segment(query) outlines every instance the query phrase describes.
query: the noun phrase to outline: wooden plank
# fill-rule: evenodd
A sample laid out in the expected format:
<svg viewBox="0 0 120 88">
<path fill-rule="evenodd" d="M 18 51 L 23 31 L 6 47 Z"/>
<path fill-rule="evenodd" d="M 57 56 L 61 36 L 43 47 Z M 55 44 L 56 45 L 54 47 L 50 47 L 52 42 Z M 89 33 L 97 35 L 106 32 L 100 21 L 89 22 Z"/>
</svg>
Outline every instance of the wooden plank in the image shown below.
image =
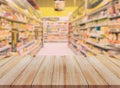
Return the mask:
<svg viewBox="0 0 120 88">
<path fill-rule="evenodd" d="M 6 74 L 15 66 L 24 58 L 21 56 L 16 56 L 15 58 L 11 58 L 13 59 L 11 60 L 6 64 L 0 68 L 0 78 L 1 78 Z M 3 71 L 3 69 L 4 69 L 4 70 Z"/>
<path fill-rule="evenodd" d="M 114 57 L 120 60 L 120 55 L 113 55 Z"/>
<path fill-rule="evenodd" d="M 111 57 L 106 53 L 104 51 L 104 57 L 108 58 L 110 60 L 119 67 L 120 67 L 120 59 Z"/>
<path fill-rule="evenodd" d="M 5 58 L 7 56 L 0 56 L 0 60 Z"/>
<path fill-rule="evenodd" d="M 106 57 L 119 67 L 120 67 L 120 60 L 115 58 L 110 58 L 112 57 L 104 56 Z"/>
<path fill-rule="evenodd" d="M 22 74 L 20 74 L 20 76 L 16 79 L 12 85 L 12 88 L 19 88 L 17 87 L 21 88 L 26 87 L 24 88 L 30 88 L 35 77 L 38 72 L 42 62 L 43 62 L 44 58 L 44 56 L 39 56 L 41 57 L 37 57 L 34 59 L 33 60 L 28 66 Z M 18 85 L 19 85 L 19 86 L 18 87 Z M 25 85 L 26 85 L 27 86 L 25 86 Z"/>
<path fill-rule="evenodd" d="M 113 55 L 111 55 L 106 52 L 103 52 L 104 54 L 105 55 L 112 58 L 116 58 L 116 59 L 120 60 L 120 55 L 111 54 Z"/>
<path fill-rule="evenodd" d="M 86 80 L 82 72 L 76 62 L 74 57 L 72 56 L 66 56 L 68 57 L 64 58 L 63 57 L 64 65 L 66 65 L 66 69 L 63 71 L 66 71 L 64 75 L 67 75 L 63 77 L 65 78 L 66 76 L 66 82 L 64 83 L 67 83 L 63 85 L 66 85 L 67 88 L 88 88 L 88 85 Z"/>
<path fill-rule="evenodd" d="M 120 68 L 116 65 L 103 55 L 97 55 L 96 58 L 102 63 L 111 71 L 118 77 L 120 78 Z"/>
<path fill-rule="evenodd" d="M 65 88 L 63 87 L 70 88 L 88 88 L 87 83 L 81 71 L 76 68 L 79 68 L 72 65 L 72 61 L 69 62 L 70 57 L 56 57 L 52 56 L 50 60 L 50 57 L 46 57 L 46 58 L 37 75 L 33 83 L 33 88 L 40 88 L 38 87 L 47 88 Z M 73 59 L 72 57 L 71 59 Z M 38 85 L 40 86 L 37 86 Z"/>
<path fill-rule="evenodd" d="M 14 56 L 13 56 L 9 58 L 4 58 L 0 60 L 0 67 L 1 67 L 7 63 L 14 58 L 16 57 Z"/>
<path fill-rule="evenodd" d="M 10 88 L 10 86 L 15 80 L 24 70 L 32 60 L 33 59 L 29 56 L 27 56 L 21 61 L 19 62 L 21 63 L 19 63 L 12 69 L 4 76 L 0 79 L 0 84 L 1 86 L 0 87 L 3 88 Z M 3 86 L 2 87 L 2 85 L 3 85 Z"/>
<path fill-rule="evenodd" d="M 110 88 L 120 88 L 120 79 L 113 73 L 105 66 L 98 60 L 94 57 L 92 56 L 88 57 L 87 59 L 92 65 L 101 76 L 101 78 L 102 76 L 104 80 L 108 83 Z"/>
<path fill-rule="evenodd" d="M 71 59 L 69 58 L 74 59 L 74 57 L 70 56 L 71 57 L 63 56 L 59 57 L 61 56 L 55 56 L 54 63 L 55 63 L 54 65 L 54 69 L 52 83 L 52 88 L 88 88 L 87 83 L 84 77 L 79 69 L 75 71 L 74 72 L 74 67 L 72 66 L 73 69 L 71 71 L 71 68 L 69 64 L 71 64 L 71 62 L 67 62 Z M 76 69 L 78 68 L 76 67 L 75 67 Z M 76 74 L 78 75 L 75 75 Z"/>
<path fill-rule="evenodd" d="M 120 59 L 120 55 L 117 55 L 117 58 Z"/>
<path fill-rule="evenodd" d="M 53 57 L 55 58 L 54 61 L 55 59 L 54 64 L 55 62 L 54 66 L 54 70 L 53 74 L 52 85 L 57 85 L 53 87 L 57 88 L 55 87 L 59 88 L 57 87 L 64 84 L 64 67 L 62 62 L 63 62 L 62 58 L 58 56 Z"/>
<path fill-rule="evenodd" d="M 108 86 L 107 82 L 104 81 L 104 80 L 96 71 L 86 59 L 86 58 L 81 55 L 82 56 L 77 56 L 75 57 L 76 59 L 77 64 L 79 65 L 88 83 L 89 87 L 90 88 L 97 88 L 95 87 L 100 88 L 108 88 Z M 94 76 L 93 74 L 94 72 Z M 99 80 L 98 81 L 98 79 L 99 79 Z"/>
<path fill-rule="evenodd" d="M 71 87 L 73 87 L 69 85 L 71 84 L 70 73 L 68 67 L 66 63 L 66 59 L 69 59 L 64 56 L 65 57 L 63 57 L 62 58 L 63 65 L 64 69 L 63 67 L 64 73 L 64 77 L 63 75 L 64 79 L 64 83 L 63 86 L 64 84 L 66 88 Z"/>
<path fill-rule="evenodd" d="M 61 57 L 61 58 L 59 57 L 59 58 L 57 57 L 59 60 L 58 62 L 59 62 L 59 85 L 61 86 L 59 88 L 63 88 L 63 85 L 65 83 L 65 80 L 66 78 L 65 78 L 64 74 L 65 74 L 65 70 L 66 70 L 66 68 L 64 68 L 64 63 L 63 63 L 63 60 L 64 58 Z M 54 76 L 54 73 L 53 73 L 53 76 Z M 56 67 L 54 66 L 54 67 Z M 55 59 L 56 60 L 56 59 Z M 55 71 L 54 71 L 55 72 Z M 53 77 L 54 78 L 54 77 Z M 64 82 L 64 83 L 63 82 Z"/>
<path fill-rule="evenodd" d="M 40 65 L 39 71 L 34 80 L 32 84 L 32 88 L 51 88 L 52 80 L 53 73 L 54 63 L 54 57 L 48 56 L 46 56 L 44 62 L 42 62 L 41 67 Z"/>
<path fill-rule="evenodd" d="M 92 56 L 86 58 L 83 56 L 40 56 L 33 59 L 31 56 L 27 56 L 23 58 L 22 57 L 22 56 L 16 59 L 14 58 L 1 67 L 0 68 L 0 76 L 1 74 L 0 83 L 0 88 L 120 88 L 120 78 L 116 75 L 119 75 L 119 68 L 117 68 L 117 65 L 115 64 L 110 60 L 102 58 L 98 58 L 98 59 L 94 56 L 90 55 Z M 107 66 L 111 65 L 114 67 L 109 67 Z M 116 69 L 118 69 L 118 72 L 117 71 Z"/>
<path fill-rule="evenodd" d="M 37 52 L 39 51 L 41 47 L 38 45 L 35 47 L 34 47 L 33 51 L 29 54 L 32 56 L 36 56 Z"/>
</svg>

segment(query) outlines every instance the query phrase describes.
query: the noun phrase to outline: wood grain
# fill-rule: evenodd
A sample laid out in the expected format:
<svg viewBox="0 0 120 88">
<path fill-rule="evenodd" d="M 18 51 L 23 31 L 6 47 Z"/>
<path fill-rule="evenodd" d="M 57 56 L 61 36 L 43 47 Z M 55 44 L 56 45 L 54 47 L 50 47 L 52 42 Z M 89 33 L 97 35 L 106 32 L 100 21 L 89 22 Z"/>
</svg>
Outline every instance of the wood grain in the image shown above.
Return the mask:
<svg viewBox="0 0 120 88">
<path fill-rule="evenodd" d="M 120 68 L 110 60 L 106 57 L 102 55 L 97 55 L 96 58 L 102 63 L 112 72 L 118 77 L 120 78 Z"/>
<path fill-rule="evenodd" d="M 0 66 L 0 88 L 120 88 L 120 64 L 118 59 L 113 59 L 106 55 L 97 55 L 95 56 L 91 55 L 87 57 L 85 57 L 80 54 L 79 56 L 42 56 L 34 57 L 34 58 L 30 56 L 15 56 L 9 59 L 10 60 L 6 59 L 5 60 L 4 62 L 1 58 L 0 63 L 2 64 L 3 62 L 3 65 Z"/>
<path fill-rule="evenodd" d="M 41 64 L 44 58 L 44 56 L 38 57 L 37 58 L 33 59 L 33 61 L 28 66 L 23 73 L 21 73 L 21 75 L 15 80 L 14 83 L 12 84 L 13 86 L 12 86 L 13 88 L 17 88 L 18 87 L 18 85 L 30 85 L 30 87 L 33 81 L 34 81 L 34 79 L 37 73 L 37 74 Z M 29 88 L 29 86 L 26 87 Z M 22 88 L 22 86 L 21 87 Z M 19 87 L 20 87 L 20 86 Z"/>
<path fill-rule="evenodd" d="M 106 55 L 102 56 L 110 60 L 119 67 L 120 67 L 120 59 L 113 58 L 108 56 L 109 55 Z"/>
<path fill-rule="evenodd" d="M 64 65 L 65 67 L 66 65 L 66 69 L 63 71 L 67 74 L 63 74 L 66 75 L 64 78 L 66 77 L 66 83 L 63 85 L 66 85 L 67 88 L 88 88 L 87 82 L 82 72 L 79 68 L 79 67 L 76 63 L 76 61 L 75 61 L 73 56 L 68 56 L 66 57 L 63 58 L 64 63 L 63 61 Z"/>
<path fill-rule="evenodd" d="M 14 58 L 16 57 L 14 56 L 13 56 L 9 58 L 4 58 L 0 59 L 0 67 L 1 67 Z"/>
<path fill-rule="evenodd" d="M 24 70 L 29 63 L 31 62 L 32 58 L 29 56 L 26 57 L 21 61 L 7 73 L 5 73 L 7 74 L 3 76 L 0 80 L 0 85 L 3 85 L 2 88 L 7 88 L 5 87 L 9 88 L 10 86 L 16 78 L 20 75 L 23 70 L 24 72 Z M 8 86 L 5 86 L 6 85 Z"/>
<path fill-rule="evenodd" d="M 0 68 L 0 78 L 1 78 L 6 74 L 14 67 L 24 58 L 21 56 L 16 56 L 18 57 L 14 57 L 14 59 L 10 60 L 10 61 Z M 3 69 L 4 69 L 4 70 L 3 71 Z"/>
<path fill-rule="evenodd" d="M 120 79 L 112 72 L 105 66 L 102 64 L 104 63 L 102 63 L 93 56 L 89 57 L 87 59 L 92 65 L 96 70 L 108 84 L 109 84 L 110 88 L 119 88 L 120 86 L 119 87 L 120 83 Z"/>
<path fill-rule="evenodd" d="M 54 61 L 54 57 L 49 56 L 45 56 L 44 62 L 42 63 L 39 69 L 39 71 L 34 80 L 32 84 L 33 88 L 51 88 L 52 80 L 53 73 Z"/>
<path fill-rule="evenodd" d="M 97 88 L 95 87 L 102 88 L 108 88 L 108 87 L 107 84 L 108 86 L 107 82 L 105 82 L 103 78 L 100 76 L 92 66 L 86 59 L 86 58 L 79 56 L 80 57 L 77 56 L 75 57 L 78 64 L 79 66 L 80 64 L 80 67 L 89 85 L 89 88 Z M 98 81 L 98 79 L 99 79 L 99 80 Z"/>
</svg>

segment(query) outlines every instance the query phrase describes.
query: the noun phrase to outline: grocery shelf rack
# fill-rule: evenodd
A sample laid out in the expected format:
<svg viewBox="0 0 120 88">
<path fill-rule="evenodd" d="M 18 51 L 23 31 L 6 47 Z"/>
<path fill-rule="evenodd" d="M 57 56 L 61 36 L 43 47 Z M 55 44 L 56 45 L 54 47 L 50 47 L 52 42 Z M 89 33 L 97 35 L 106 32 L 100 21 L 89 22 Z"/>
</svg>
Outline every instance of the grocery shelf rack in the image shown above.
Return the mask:
<svg viewBox="0 0 120 88">
<path fill-rule="evenodd" d="M 87 12 L 88 8 L 84 8 L 84 16 L 81 14 L 76 14 L 76 17 L 74 13 L 73 13 L 70 18 L 69 31 L 69 44 L 71 48 L 71 45 L 73 50 L 73 47 L 76 51 L 77 52 L 81 52 L 85 54 L 92 54 L 97 55 L 95 54 L 103 53 L 103 55 L 106 51 L 109 55 L 118 56 L 116 53 L 118 53 L 120 50 L 119 51 L 120 39 L 120 23 L 119 21 L 120 17 L 120 13 L 119 9 L 120 1 L 118 0 L 114 0 L 112 1 L 107 3 L 103 6 L 95 10 L 90 13 Z M 79 13 L 79 9 L 81 9 L 81 7 L 79 7 L 75 12 L 75 13 Z M 118 45 L 117 49 L 116 49 L 115 45 Z M 74 35 L 74 33 L 76 33 L 79 35 Z"/>
<path fill-rule="evenodd" d="M 35 18 L 22 13 L 17 10 L 13 9 L 10 7 L 9 6 L 7 2 L 3 0 L 0 0 L 0 4 L 1 8 L 4 8 L 0 10 L 0 24 L 1 22 L 0 27 L 1 25 L 0 29 L 1 31 L 0 35 L 1 33 L 0 40 L 0 56 L 2 57 L 14 55 L 25 55 L 29 53 L 34 52 L 34 51 L 36 48 L 36 46 L 39 50 L 43 45 L 43 32 L 42 21 L 39 21 L 42 19 Z M 4 10 L 4 14 L 3 12 Z M 5 36 L 2 36 L 3 35 Z"/>
</svg>

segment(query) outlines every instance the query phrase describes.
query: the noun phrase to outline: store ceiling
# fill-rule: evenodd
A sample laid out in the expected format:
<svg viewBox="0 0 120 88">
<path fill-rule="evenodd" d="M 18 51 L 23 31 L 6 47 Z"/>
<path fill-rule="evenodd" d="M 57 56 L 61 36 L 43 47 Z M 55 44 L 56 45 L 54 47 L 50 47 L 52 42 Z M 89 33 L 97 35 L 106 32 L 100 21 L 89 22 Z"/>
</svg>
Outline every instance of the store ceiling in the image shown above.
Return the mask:
<svg viewBox="0 0 120 88">
<path fill-rule="evenodd" d="M 54 7 L 54 0 L 36 0 L 36 1 L 40 7 Z M 68 7 L 79 6 L 80 4 L 81 3 L 85 0 L 65 0 L 65 6 Z"/>
<path fill-rule="evenodd" d="M 67 16 L 71 13 L 82 3 L 83 3 L 84 0 L 65 0 L 65 10 L 63 11 L 57 11 L 59 12 L 54 11 L 54 0 L 35 0 L 38 5 L 39 5 L 40 9 L 39 9 L 41 12 L 43 16 Z"/>
</svg>

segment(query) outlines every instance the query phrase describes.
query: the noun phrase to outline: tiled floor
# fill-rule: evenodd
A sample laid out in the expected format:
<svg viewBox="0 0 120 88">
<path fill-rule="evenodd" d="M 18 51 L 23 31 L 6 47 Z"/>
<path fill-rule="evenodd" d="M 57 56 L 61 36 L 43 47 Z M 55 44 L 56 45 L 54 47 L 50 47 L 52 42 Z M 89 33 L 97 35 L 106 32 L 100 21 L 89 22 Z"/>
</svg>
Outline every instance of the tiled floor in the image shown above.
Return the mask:
<svg viewBox="0 0 120 88">
<path fill-rule="evenodd" d="M 37 56 L 42 55 L 55 55 L 59 56 L 66 55 L 74 55 L 74 51 L 73 53 L 72 50 L 68 47 L 67 43 L 45 43 L 43 48 L 38 52 Z"/>
</svg>

